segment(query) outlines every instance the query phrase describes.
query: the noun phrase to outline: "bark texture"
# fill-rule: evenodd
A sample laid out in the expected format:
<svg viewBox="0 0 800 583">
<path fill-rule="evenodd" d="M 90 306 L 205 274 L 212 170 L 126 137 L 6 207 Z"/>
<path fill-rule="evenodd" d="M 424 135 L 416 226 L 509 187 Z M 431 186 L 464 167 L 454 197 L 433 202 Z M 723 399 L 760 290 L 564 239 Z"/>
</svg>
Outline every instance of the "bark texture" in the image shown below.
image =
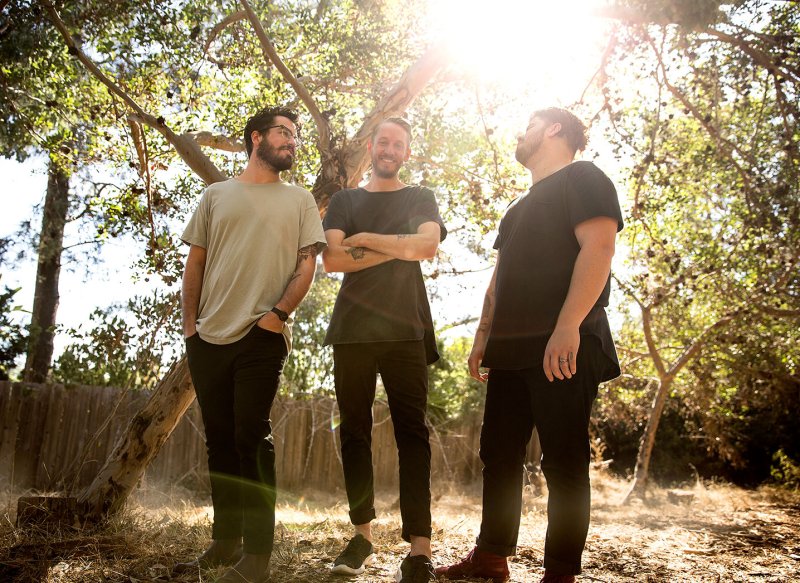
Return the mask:
<svg viewBox="0 0 800 583">
<path fill-rule="evenodd" d="M 54 332 L 59 301 L 59 283 L 64 232 L 69 204 L 69 175 L 51 159 L 48 168 L 48 181 L 38 248 L 38 258 L 33 307 L 26 360 L 22 380 L 29 382 L 45 382 L 50 369 L 53 352 Z"/>
<path fill-rule="evenodd" d="M 105 464 L 91 484 L 78 497 L 78 504 L 85 519 L 101 520 L 119 511 L 142 476 L 145 470 L 172 432 L 195 397 L 187 362 L 185 357 L 174 363 L 143 408 L 131 421 L 126 431 L 122 434 Z"/>
</svg>

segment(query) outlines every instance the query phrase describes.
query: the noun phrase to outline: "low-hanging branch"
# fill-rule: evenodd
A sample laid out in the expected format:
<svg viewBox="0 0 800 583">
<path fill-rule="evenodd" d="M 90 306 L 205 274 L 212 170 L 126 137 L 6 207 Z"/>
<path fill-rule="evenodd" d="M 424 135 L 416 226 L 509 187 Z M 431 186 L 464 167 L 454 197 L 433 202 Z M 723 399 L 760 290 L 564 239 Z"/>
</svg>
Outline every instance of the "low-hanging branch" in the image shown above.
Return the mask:
<svg viewBox="0 0 800 583">
<path fill-rule="evenodd" d="M 125 91 L 102 71 L 85 53 L 71 34 L 50 0 L 41 0 L 53 24 L 58 30 L 66 42 L 70 53 L 74 55 L 95 78 L 108 88 L 111 93 L 119 98 L 134 112 L 136 120 L 155 129 L 165 137 L 191 169 L 195 171 L 207 184 L 224 180 L 225 176 L 221 172 L 202 151 L 197 143 L 190 137 L 177 134 L 167 126 L 164 118 L 158 118 L 147 112 Z"/>
<path fill-rule="evenodd" d="M 244 152 L 245 148 L 244 141 L 240 138 L 234 138 L 229 136 L 200 130 L 202 131 L 197 131 L 185 132 L 183 135 L 190 137 L 200 146 L 210 147 L 215 149 L 235 153 Z"/>
</svg>

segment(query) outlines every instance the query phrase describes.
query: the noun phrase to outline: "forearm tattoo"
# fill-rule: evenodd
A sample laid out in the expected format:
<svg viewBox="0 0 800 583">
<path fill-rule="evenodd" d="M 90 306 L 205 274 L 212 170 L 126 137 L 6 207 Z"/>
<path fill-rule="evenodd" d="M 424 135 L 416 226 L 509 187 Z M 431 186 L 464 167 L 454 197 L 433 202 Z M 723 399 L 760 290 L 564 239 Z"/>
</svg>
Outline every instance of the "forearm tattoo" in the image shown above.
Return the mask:
<svg viewBox="0 0 800 583">
<path fill-rule="evenodd" d="M 346 254 L 347 252 L 352 257 L 354 261 L 357 261 L 363 259 L 366 253 L 366 249 L 363 247 L 351 247 L 346 250 Z"/>
<path fill-rule="evenodd" d="M 398 234 L 397 237 L 397 239 L 403 239 L 408 238 L 412 236 L 411 234 Z"/>
</svg>

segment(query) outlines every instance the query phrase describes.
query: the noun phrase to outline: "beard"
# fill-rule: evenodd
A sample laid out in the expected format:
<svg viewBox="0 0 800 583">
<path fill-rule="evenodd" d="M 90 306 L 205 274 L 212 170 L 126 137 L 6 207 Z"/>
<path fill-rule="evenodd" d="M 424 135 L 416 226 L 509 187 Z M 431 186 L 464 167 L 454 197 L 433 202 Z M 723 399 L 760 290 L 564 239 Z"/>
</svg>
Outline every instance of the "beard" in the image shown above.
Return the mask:
<svg viewBox="0 0 800 583">
<path fill-rule="evenodd" d="M 276 148 L 263 139 L 256 150 L 257 157 L 265 164 L 271 167 L 278 172 L 288 170 L 292 167 L 294 160 L 294 152 L 288 145 L 280 148 Z"/>
<path fill-rule="evenodd" d="M 515 154 L 516 160 L 524 166 L 538 150 L 543 142 L 544 130 L 540 131 L 542 132 L 533 135 L 529 140 L 525 140 L 518 142 Z"/>
<path fill-rule="evenodd" d="M 372 157 L 372 170 L 374 174 L 383 179 L 389 179 L 397 176 L 402 165 L 402 162 L 393 160 L 391 161 L 387 160 L 383 160 L 377 157 Z"/>
</svg>

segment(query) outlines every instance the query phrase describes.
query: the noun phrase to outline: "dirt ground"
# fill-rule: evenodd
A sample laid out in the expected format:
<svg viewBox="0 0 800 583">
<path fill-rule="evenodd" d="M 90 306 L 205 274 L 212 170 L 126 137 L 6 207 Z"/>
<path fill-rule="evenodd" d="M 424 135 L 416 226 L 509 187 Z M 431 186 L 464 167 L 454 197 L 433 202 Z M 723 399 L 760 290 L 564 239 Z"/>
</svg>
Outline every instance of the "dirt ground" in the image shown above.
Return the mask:
<svg viewBox="0 0 800 583">
<path fill-rule="evenodd" d="M 627 483 L 602 474 L 593 476 L 593 514 L 580 582 L 800 582 L 800 494 L 773 489 L 745 490 L 722 484 L 700 484 L 682 491 L 652 488 L 647 501 L 621 507 Z M 14 528 L 16 495 L 5 494 L 0 509 L 0 582 L 101 582 L 126 583 L 175 581 L 180 583 L 213 581 L 223 570 L 201 572 L 170 579 L 169 572 L 173 562 L 190 559 L 208 543 L 210 506 L 198 506 L 188 495 L 166 495 L 150 490 L 139 493 L 124 515 L 105 528 L 89 532 L 63 528 Z M 380 495 L 375 526 L 377 559 L 363 575 L 349 579 L 329 574 L 329 567 L 350 532 L 343 495 L 317 494 L 303 498 L 281 492 L 277 514 L 276 543 L 272 561 L 272 582 L 390 582 L 408 547 L 399 538 L 399 513 L 392 493 Z M 472 547 L 480 521 L 480 490 L 478 485 L 467 492 L 440 494 L 434 501 L 434 562 L 443 565 L 463 557 Z M 541 565 L 546 518 L 546 498 L 526 491 L 518 553 L 510 562 L 512 582 L 538 582 L 543 572 Z"/>
</svg>

